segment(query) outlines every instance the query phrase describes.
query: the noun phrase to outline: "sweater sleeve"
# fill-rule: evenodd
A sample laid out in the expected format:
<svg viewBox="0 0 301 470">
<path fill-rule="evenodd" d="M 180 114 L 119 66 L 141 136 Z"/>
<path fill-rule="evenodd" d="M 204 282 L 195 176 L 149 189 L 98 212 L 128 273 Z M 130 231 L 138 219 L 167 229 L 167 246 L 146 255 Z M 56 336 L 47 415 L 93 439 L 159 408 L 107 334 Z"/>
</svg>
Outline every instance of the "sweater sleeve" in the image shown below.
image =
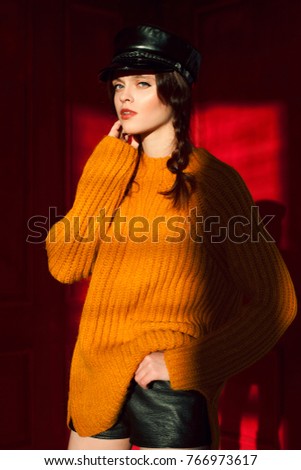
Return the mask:
<svg viewBox="0 0 301 470">
<path fill-rule="evenodd" d="M 197 339 L 191 339 L 189 343 L 179 348 L 165 351 L 165 359 L 170 375 L 171 385 L 177 389 L 197 389 L 207 394 L 223 383 L 230 377 L 257 361 L 272 348 L 296 316 L 296 298 L 293 284 L 285 264 L 273 240 L 259 221 L 250 219 L 251 208 L 254 204 L 244 182 L 235 170 L 221 163 L 214 177 L 210 176 L 205 192 L 209 193 L 214 205 L 210 209 L 211 213 L 220 214 L 223 224 L 237 221 L 235 232 L 236 238 L 228 232 L 225 242 L 217 248 L 212 245 L 208 248 L 223 254 L 222 264 L 226 267 L 226 275 L 231 287 L 242 293 L 243 301 L 238 313 L 228 316 L 224 323 L 216 322 L 219 326 L 213 328 L 204 336 Z M 222 316 L 222 312 L 215 312 L 215 315 Z"/>
<path fill-rule="evenodd" d="M 51 227 L 46 240 L 46 246 L 48 257 L 49 270 L 56 279 L 63 283 L 71 283 L 89 276 L 97 253 L 100 241 L 100 233 L 101 215 L 103 210 L 105 216 L 111 217 L 119 205 L 128 183 L 133 173 L 138 152 L 130 145 L 110 136 L 105 136 L 97 146 L 85 165 L 82 175 L 79 181 L 73 206 L 64 218 Z"/>
</svg>

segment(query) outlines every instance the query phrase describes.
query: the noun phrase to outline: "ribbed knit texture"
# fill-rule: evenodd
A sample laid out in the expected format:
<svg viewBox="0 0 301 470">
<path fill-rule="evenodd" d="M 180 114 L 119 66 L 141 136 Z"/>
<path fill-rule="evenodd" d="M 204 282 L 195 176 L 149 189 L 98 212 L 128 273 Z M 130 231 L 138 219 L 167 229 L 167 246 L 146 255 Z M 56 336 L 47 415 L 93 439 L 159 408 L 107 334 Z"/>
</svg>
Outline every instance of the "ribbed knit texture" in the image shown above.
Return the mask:
<svg viewBox="0 0 301 470">
<path fill-rule="evenodd" d="M 129 384 L 139 363 L 150 352 L 160 350 L 164 352 L 172 387 L 176 389 L 196 389 L 207 397 L 213 439 L 212 448 L 218 448 L 218 428 L 217 415 L 218 397 L 224 383 L 229 377 L 255 362 L 271 349 L 292 321 L 296 313 L 296 299 L 290 276 L 274 243 L 268 242 L 249 225 L 236 224 L 235 231 L 236 236 L 248 235 L 249 239 L 239 244 L 230 229 L 230 237 L 223 237 L 219 227 L 227 227 L 234 216 L 243 216 L 250 221 L 252 200 L 242 180 L 235 170 L 203 150 L 194 150 L 187 170 L 194 173 L 196 178 L 196 191 L 190 199 L 189 207 L 180 211 L 173 208 L 170 200 L 157 193 L 171 187 L 175 176 L 165 167 L 169 157 L 153 158 L 143 155 L 130 194 L 122 201 L 122 197 L 135 166 L 137 151 L 114 137 L 105 137 L 96 148 L 86 165 L 78 186 L 74 205 L 65 218 L 52 227 L 46 242 L 50 271 L 55 278 L 64 283 L 71 283 L 93 273 L 83 311 L 71 369 L 68 420 L 71 415 L 76 431 L 83 436 L 90 436 L 112 427 L 123 404 Z M 119 207 L 113 223 L 105 222 L 102 215 L 112 216 Z M 219 243 L 212 243 L 212 237 L 220 234 Z M 196 242 L 195 229 L 204 240 Z M 194 208 L 206 224 L 195 218 Z"/>
</svg>

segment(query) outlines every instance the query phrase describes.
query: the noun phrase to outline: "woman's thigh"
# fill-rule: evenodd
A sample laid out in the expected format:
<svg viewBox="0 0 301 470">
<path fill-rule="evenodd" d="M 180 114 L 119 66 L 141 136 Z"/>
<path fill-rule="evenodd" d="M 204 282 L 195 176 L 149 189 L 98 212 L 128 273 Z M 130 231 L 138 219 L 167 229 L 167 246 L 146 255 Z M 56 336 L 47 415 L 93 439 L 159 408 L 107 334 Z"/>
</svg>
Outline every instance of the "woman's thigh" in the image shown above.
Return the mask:
<svg viewBox="0 0 301 470">
<path fill-rule="evenodd" d="M 102 439 L 90 437 L 82 437 L 78 435 L 75 431 L 71 431 L 68 446 L 68 450 L 128 450 L 132 447 L 129 441 L 129 438 L 115 439 Z"/>
</svg>

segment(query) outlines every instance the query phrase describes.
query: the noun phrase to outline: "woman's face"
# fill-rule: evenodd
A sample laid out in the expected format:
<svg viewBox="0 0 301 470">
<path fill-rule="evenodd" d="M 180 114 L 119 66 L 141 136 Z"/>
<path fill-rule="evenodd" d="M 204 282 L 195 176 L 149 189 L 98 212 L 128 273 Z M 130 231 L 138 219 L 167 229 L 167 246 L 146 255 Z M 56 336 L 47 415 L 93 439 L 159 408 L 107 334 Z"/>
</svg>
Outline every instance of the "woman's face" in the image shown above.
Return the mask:
<svg viewBox="0 0 301 470">
<path fill-rule="evenodd" d="M 160 135 L 172 125 L 172 110 L 170 106 L 162 103 L 157 94 L 157 88 L 155 74 L 144 74 L 142 75 L 127 75 L 118 77 L 112 81 L 114 89 L 114 103 L 118 118 L 121 121 L 124 133 L 145 136 L 154 133 Z"/>
</svg>

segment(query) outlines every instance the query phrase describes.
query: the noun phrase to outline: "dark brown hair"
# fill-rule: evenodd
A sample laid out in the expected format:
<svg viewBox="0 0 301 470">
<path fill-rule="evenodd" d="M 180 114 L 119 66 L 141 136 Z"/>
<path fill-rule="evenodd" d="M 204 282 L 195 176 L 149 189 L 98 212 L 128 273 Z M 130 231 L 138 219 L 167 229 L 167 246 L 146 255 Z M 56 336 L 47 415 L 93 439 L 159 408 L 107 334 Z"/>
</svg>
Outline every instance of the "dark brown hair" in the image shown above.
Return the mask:
<svg viewBox="0 0 301 470">
<path fill-rule="evenodd" d="M 159 99 L 165 104 L 171 106 L 173 113 L 173 124 L 175 132 L 176 143 L 176 147 L 167 163 L 168 169 L 176 175 L 175 181 L 172 187 L 168 190 L 161 193 L 167 197 L 173 199 L 173 206 L 180 207 L 187 203 L 190 193 L 194 190 L 195 184 L 193 175 L 184 171 L 189 163 L 189 157 L 193 148 L 190 138 L 190 123 L 192 108 L 191 88 L 183 77 L 177 72 L 171 72 L 156 74 L 157 90 Z"/>
<path fill-rule="evenodd" d="M 173 124 L 175 132 L 176 143 L 176 147 L 167 163 L 167 167 L 176 177 L 173 185 L 169 190 L 159 193 L 173 200 L 173 206 L 177 208 L 183 207 L 188 202 L 190 194 L 194 189 L 195 185 L 195 180 L 193 175 L 188 172 L 184 172 L 189 163 L 189 157 L 193 148 L 190 138 L 190 122 L 192 110 L 191 87 L 186 81 L 177 71 L 171 72 L 157 73 L 156 78 L 157 90 L 158 96 L 162 103 L 171 106 L 173 113 Z M 140 145 L 138 151 L 138 158 L 135 170 L 128 184 L 124 197 L 128 194 L 136 175 L 142 153 L 142 146 Z M 114 99 L 114 91 L 111 80 L 108 87 L 109 94 L 112 104 Z"/>
</svg>

